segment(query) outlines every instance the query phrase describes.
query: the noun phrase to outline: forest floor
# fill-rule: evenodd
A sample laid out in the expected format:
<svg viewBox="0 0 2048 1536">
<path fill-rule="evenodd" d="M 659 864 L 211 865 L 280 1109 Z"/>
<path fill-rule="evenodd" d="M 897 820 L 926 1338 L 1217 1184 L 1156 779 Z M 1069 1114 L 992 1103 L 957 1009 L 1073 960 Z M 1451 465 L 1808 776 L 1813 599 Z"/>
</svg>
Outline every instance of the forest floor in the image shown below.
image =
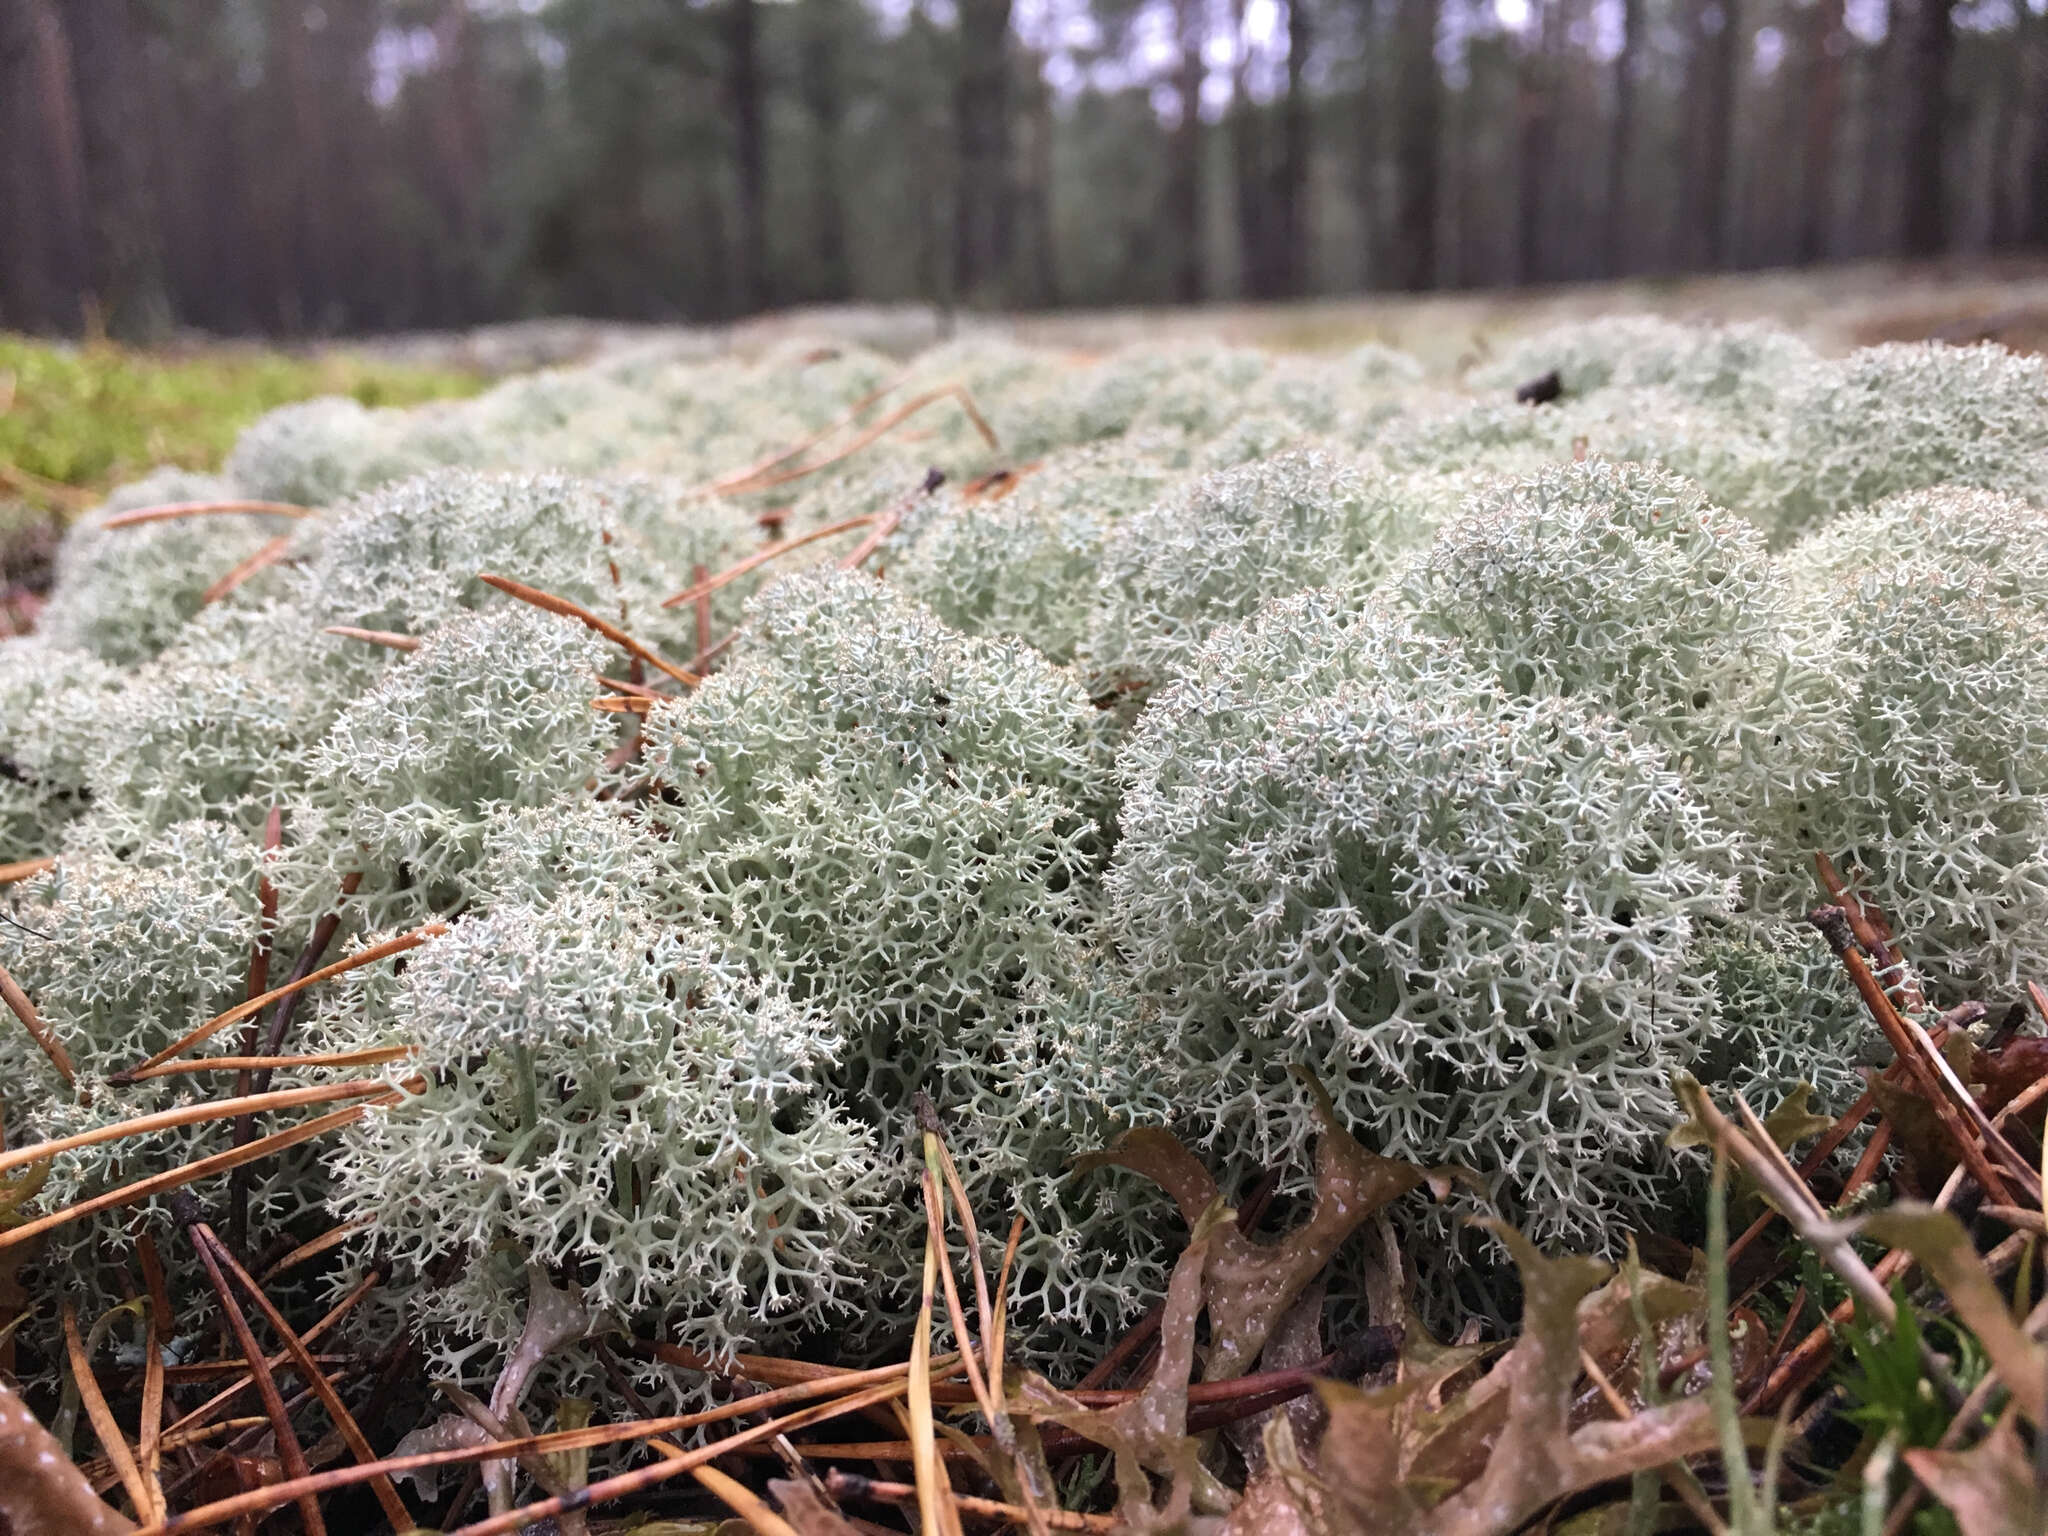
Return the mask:
<svg viewBox="0 0 2048 1536">
<path fill-rule="evenodd" d="M 1871 262 L 1810 269 L 1415 295 L 1381 295 L 1163 309 L 1059 310 L 1002 315 L 949 315 L 928 305 L 799 307 L 720 327 L 642 325 L 563 319 L 488 326 L 464 333 L 416 333 L 352 342 L 353 348 L 397 362 L 499 375 L 656 343 L 688 352 L 754 351 L 799 337 L 832 339 L 907 355 L 957 333 L 1003 334 L 1026 343 L 1092 352 L 1165 337 L 1210 338 L 1283 350 L 1328 351 L 1376 341 L 1410 351 L 1441 375 L 1482 359 L 1505 337 L 1551 324 L 1605 314 L 1650 312 L 1676 319 L 1715 321 L 1764 320 L 1786 325 L 1830 353 L 1893 340 L 1998 341 L 2018 351 L 2048 351 L 2048 258 L 1921 264 Z"/>
</svg>

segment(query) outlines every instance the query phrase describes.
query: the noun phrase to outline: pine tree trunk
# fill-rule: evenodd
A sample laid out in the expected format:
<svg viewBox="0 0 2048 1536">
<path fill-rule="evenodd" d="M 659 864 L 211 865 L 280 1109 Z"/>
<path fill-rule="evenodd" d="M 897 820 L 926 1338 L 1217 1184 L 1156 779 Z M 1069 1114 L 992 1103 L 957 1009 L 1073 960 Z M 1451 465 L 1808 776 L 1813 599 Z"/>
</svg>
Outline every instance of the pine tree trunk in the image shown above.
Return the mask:
<svg viewBox="0 0 2048 1536">
<path fill-rule="evenodd" d="M 726 0 L 726 94 L 731 126 L 735 178 L 739 268 L 735 295 L 740 312 L 751 313 L 767 307 L 774 290 L 768 270 L 764 112 L 759 65 L 757 0 Z"/>
<path fill-rule="evenodd" d="M 803 22 L 799 66 L 799 86 L 810 123 L 812 152 L 810 202 L 813 221 L 813 254 L 816 265 L 815 296 L 829 302 L 842 302 L 851 296 L 851 280 L 838 148 L 844 125 L 844 102 L 840 69 L 843 44 L 839 7 L 843 0 L 803 0 Z"/>
<path fill-rule="evenodd" d="M 0 324 L 27 330 L 71 330 L 83 322 L 86 238 L 86 196 L 83 142 L 68 39 L 61 17 L 47 0 L 0 4 L 0 139 L 11 147 L 0 158 Z"/>
<path fill-rule="evenodd" d="M 958 0 L 958 58 L 954 108 L 958 180 L 955 202 L 955 283 L 963 302 L 1003 303 L 1007 298 L 1014 196 L 1008 98 L 1010 0 Z"/>
<path fill-rule="evenodd" d="M 1392 277 L 1395 285 L 1410 292 L 1435 288 L 1437 281 L 1437 235 L 1443 91 L 1435 54 L 1441 0 L 1400 0 L 1396 38 L 1402 99 L 1396 137 L 1399 192 Z"/>
<path fill-rule="evenodd" d="M 1171 163 L 1166 202 L 1168 236 L 1172 245 L 1171 288 L 1173 299 L 1184 304 L 1199 304 L 1204 296 L 1204 265 L 1205 223 L 1202 190 L 1203 175 L 1200 94 L 1203 77 L 1204 7 L 1200 0 L 1175 0 L 1178 52 L 1175 80 L 1180 101 L 1180 119 L 1174 131 L 1170 148 Z"/>
<path fill-rule="evenodd" d="M 1603 268 L 1608 277 L 1620 276 L 1629 269 L 1630 227 L 1628 200 L 1630 160 L 1635 147 L 1637 72 L 1644 26 L 1643 0 L 1623 0 L 1621 14 L 1622 38 L 1613 65 L 1613 115 L 1610 128 L 1603 214 Z"/>
<path fill-rule="evenodd" d="M 1841 58 L 1844 48 L 1844 0 L 1817 0 L 1809 17 L 1804 142 L 1800 183 L 1796 259 L 1803 265 L 1821 260 L 1828 252 L 1834 179 L 1834 155 L 1841 96 Z"/>
<path fill-rule="evenodd" d="M 164 286 L 150 183 L 147 141 L 139 122 L 141 52 L 128 0 L 68 0 L 65 16 L 76 84 L 88 201 L 86 215 L 89 244 L 86 264 L 100 317 L 109 334 L 126 339 L 150 339 L 170 325 L 169 301 Z"/>
<path fill-rule="evenodd" d="M 1950 0 L 1909 0 L 1903 8 L 1906 31 L 1902 34 L 1904 95 L 1901 105 L 1901 247 L 1905 255 L 1924 258 L 1939 254 L 1945 246 L 1944 161 L 1948 82 L 1954 45 Z"/>
<path fill-rule="evenodd" d="M 1312 107 L 1306 82 L 1306 67 L 1313 44 L 1312 21 L 1307 0 L 1289 0 L 1287 90 L 1282 113 L 1282 140 L 1271 232 L 1275 250 L 1269 263 L 1272 285 L 1279 295 L 1298 297 L 1307 292 L 1309 275 L 1309 229 L 1308 206 L 1312 133 Z"/>
</svg>

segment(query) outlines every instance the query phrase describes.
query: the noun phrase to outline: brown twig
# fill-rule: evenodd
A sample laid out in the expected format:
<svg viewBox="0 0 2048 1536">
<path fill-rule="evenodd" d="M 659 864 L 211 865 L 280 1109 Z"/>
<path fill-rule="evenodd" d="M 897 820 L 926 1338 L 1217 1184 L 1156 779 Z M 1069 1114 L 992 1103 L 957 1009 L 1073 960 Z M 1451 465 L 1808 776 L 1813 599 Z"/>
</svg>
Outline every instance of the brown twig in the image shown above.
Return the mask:
<svg viewBox="0 0 2048 1536">
<path fill-rule="evenodd" d="M 408 653 L 417 650 L 421 643 L 419 637 L 396 632 L 375 630 L 351 626 L 338 625 L 324 627 L 323 633 L 343 638 L 353 639 Z"/>
<path fill-rule="evenodd" d="M 825 1489 L 836 1499 L 899 1505 L 915 1503 L 918 1491 L 910 1484 L 878 1480 L 833 1467 L 824 1476 Z M 1063 1531 L 1108 1533 L 1119 1529 L 1118 1517 L 1056 1510 L 1037 1512 L 1050 1528 Z M 962 1514 L 1026 1524 L 1033 1512 L 1017 1505 L 956 1493 L 953 1500 Z"/>
<path fill-rule="evenodd" d="M 0 1230 L 0 1251 L 11 1249 L 59 1226 L 108 1209 L 143 1200 L 286 1149 L 361 1118 L 368 1109 L 399 1100 L 403 1094 L 395 1088 L 361 1104 L 330 1113 L 252 1142 L 120 1187 L 27 1222 Z M 415 1078 L 406 1087 L 406 1091 L 417 1091 L 425 1081 Z"/>
<path fill-rule="evenodd" d="M 23 1025 L 70 1089 L 76 1086 L 75 1070 L 65 1047 L 40 1019 L 30 999 L 4 966 L 0 964 L 0 998 Z"/>
<path fill-rule="evenodd" d="M 762 548 L 714 576 L 695 581 L 693 585 L 663 600 L 660 606 L 667 609 L 698 602 L 761 566 L 797 549 L 832 536 L 871 524 L 880 513 L 868 513 L 838 521 Z"/>
<path fill-rule="evenodd" d="M 59 856 L 50 855 L 0 864 L 0 885 L 18 883 L 55 867 Z"/>
<path fill-rule="evenodd" d="M 208 606 L 226 597 L 257 574 L 279 562 L 290 549 L 291 536 L 280 536 L 269 541 L 237 564 L 205 590 L 201 598 L 201 607 Z"/>
<path fill-rule="evenodd" d="M 1917 1036 L 1893 1006 L 1854 943 L 1845 913 L 1838 907 L 1820 907 L 1811 914 L 1811 920 L 1829 942 L 1897 1056 L 1905 1065 L 1971 1174 L 1988 1196 L 2006 1204 L 2014 1203 L 2005 1177 L 1994 1167 L 1985 1148 L 1969 1130 L 1951 1097 L 1945 1080 L 1922 1056 L 1921 1042 L 1927 1039 L 1923 1030 Z"/>
<path fill-rule="evenodd" d="M 231 1070 L 245 1072 L 303 1068 L 335 1068 L 384 1064 L 404 1059 L 417 1053 L 417 1046 L 403 1045 L 333 1053 L 301 1055 L 209 1057 L 167 1062 L 155 1067 L 137 1069 L 127 1075 L 128 1081 L 140 1081 L 169 1076 Z"/>
<path fill-rule="evenodd" d="M 142 1476 L 132 1452 L 95 1377 L 80 1334 L 75 1303 L 67 1298 L 61 1306 L 62 1324 L 71 1373 L 93 1429 L 139 1517 L 146 1518 L 152 1507 L 150 1491 Z"/>
<path fill-rule="evenodd" d="M 543 610 L 574 619 L 686 687 L 693 687 L 702 680 L 699 675 L 674 665 L 609 621 L 572 601 L 491 573 L 479 572 L 478 579 L 495 588 Z"/>
<path fill-rule="evenodd" d="M 201 1222 L 193 1232 L 205 1232 L 219 1262 L 255 1304 L 297 1367 L 303 1381 L 314 1391 L 349 1450 L 361 1465 L 376 1462 L 377 1456 L 330 1381 L 263 1290 L 219 1240 Z M 370 1486 L 395 1533 L 408 1531 L 416 1525 L 388 1477 L 372 1477 Z"/>
<path fill-rule="evenodd" d="M 242 1393 L 254 1385 L 254 1377 L 244 1365 L 223 1361 L 210 1364 L 205 1369 L 237 1371 L 241 1374 L 205 1402 L 173 1423 L 164 1435 L 167 1441 L 174 1436 L 190 1436 L 209 1423 Z M 301 1343 L 309 1347 L 348 1316 L 381 1280 L 381 1275 L 373 1271 L 300 1337 Z M 273 1372 L 290 1365 L 290 1357 L 284 1350 L 266 1359 Z"/>
<path fill-rule="evenodd" d="M 99 525 L 102 529 L 112 530 L 198 516 L 246 513 L 305 518 L 317 515 L 317 509 L 294 504 L 261 500 L 230 500 L 162 504 L 121 513 L 107 519 Z"/>
<path fill-rule="evenodd" d="M 642 1440 L 678 1427 L 692 1415 L 665 1421 L 598 1426 L 502 1442 L 387 1458 L 372 1464 L 339 1468 L 243 1493 L 195 1508 L 146 1529 L 145 1536 L 164 1536 L 167 1532 L 208 1528 L 244 1514 L 259 1513 L 307 1494 L 318 1494 L 363 1482 L 376 1475 L 392 1476 L 429 1467 L 461 1465 L 525 1454 L 545 1454 Z M 563 1502 L 549 1500 L 464 1529 L 459 1536 L 483 1536 L 515 1530 L 570 1508 L 582 1508 L 649 1487 L 731 1452 L 811 1424 L 854 1413 L 903 1393 L 902 1368 L 889 1368 L 895 1378 L 792 1414 L 764 1422 L 660 1464 L 596 1484 Z M 733 1414 L 758 1411 L 758 1399 L 727 1406 Z"/>
<path fill-rule="evenodd" d="M 166 1279 L 153 1237 L 145 1231 L 137 1237 L 138 1258 L 143 1272 L 148 1308 L 142 1400 L 137 1453 L 143 1479 L 151 1499 L 148 1509 L 138 1511 L 138 1517 L 157 1521 L 168 1512 L 160 1477 L 161 1456 L 164 1449 L 163 1422 L 165 1375 L 163 1352 L 174 1332 Z"/>
<path fill-rule="evenodd" d="M 311 1474 L 270 1367 L 220 1267 L 218 1245 L 209 1225 L 199 1218 L 197 1203 L 182 1194 L 174 1203 L 174 1212 L 185 1228 L 220 1304 L 226 1321 L 253 1374 L 257 1391 L 270 1421 L 281 1464 L 288 1479 L 305 1479 Z M 295 1499 L 305 1529 L 313 1536 L 325 1536 L 325 1526 L 316 1496 L 306 1492 Z"/>
<path fill-rule="evenodd" d="M 219 1101 L 202 1101 L 102 1126 L 68 1136 L 15 1148 L 0 1154 L 0 1174 L 57 1156 L 68 1151 L 191 1124 L 233 1118 L 261 1110 L 293 1108 L 354 1098 L 368 1098 L 389 1092 L 383 1080 L 365 1080 L 278 1091 Z"/>
<path fill-rule="evenodd" d="M 370 947 L 322 969 L 294 975 L 287 983 L 228 1009 L 130 1069 L 113 1075 L 109 1080 L 120 1084 L 134 1081 L 137 1075 L 181 1056 L 225 1028 L 307 988 L 385 958 L 409 951 L 446 932 L 446 924 L 432 921 L 411 932 Z M 301 959 L 302 967 L 309 958 L 318 958 L 312 945 Z M 270 1034 L 277 1036 L 283 1032 L 274 1019 Z"/>
</svg>

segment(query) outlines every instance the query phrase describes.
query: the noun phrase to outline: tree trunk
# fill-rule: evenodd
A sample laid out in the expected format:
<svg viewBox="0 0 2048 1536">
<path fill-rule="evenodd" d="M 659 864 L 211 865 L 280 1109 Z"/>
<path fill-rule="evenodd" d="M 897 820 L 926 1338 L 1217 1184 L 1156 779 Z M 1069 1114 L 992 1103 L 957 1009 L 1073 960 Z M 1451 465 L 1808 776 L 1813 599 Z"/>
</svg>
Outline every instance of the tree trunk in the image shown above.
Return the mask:
<svg viewBox="0 0 2048 1536">
<path fill-rule="evenodd" d="M 1027 52 L 1020 67 L 1021 120 L 1024 142 L 1019 158 L 1023 169 L 1018 205 L 1020 301 L 1041 307 L 1059 303 L 1059 284 L 1052 211 L 1054 126 L 1051 88 L 1044 77 L 1044 58 Z"/>
<path fill-rule="evenodd" d="M 766 176 L 763 96 L 759 67 L 757 0 L 724 0 L 726 92 L 734 159 L 739 269 L 734 295 L 741 313 L 757 312 L 769 304 L 774 285 L 769 280 L 766 216 Z"/>
<path fill-rule="evenodd" d="M 69 0 L 65 8 L 79 108 L 87 193 L 88 272 L 100 319 L 109 333 L 127 339 L 148 339 L 169 328 L 170 314 L 163 279 L 151 192 L 146 135 L 140 131 L 140 52 L 128 0 Z"/>
<path fill-rule="evenodd" d="M 1702 0 L 1695 6 L 1691 71 L 1697 75 L 1692 122 L 1690 237 L 1690 263 L 1706 270 L 1730 264 L 1732 257 L 1728 211 L 1728 194 L 1741 30 L 1739 0 Z"/>
<path fill-rule="evenodd" d="M 1171 293 L 1179 304 L 1199 304 L 1205 294 L 1203 252 L 1205 232 L 1200 95 L 1204 72 L 1203 49 L 1205 12 L 1201 0 L 1175 0 L 1178 55 L 1174 77 L 1180 101 L 1180 118 L 1172 136 L 1166 206 L 1168 237 L 1172 246 Z"/>
<path fill-rule="evenodd" d="M 0 164 L 0 296 L 0 324 L 31 330 L 69 330 L 81 324 L 86 245 L 86 196 L 83 142 L 68 39 L 61 18 L 47 0 L 21 0 L 21 4 L 0 5 L 0 138 L 11 146 Z"/>
<path fill-rule="evenodd" d="M 1014 195 L 1010 150 L 1008 46 L 1011 0 L 958 0 L 958 64 L 954 104 L 958 180 L 955 203 L 955 284 L 962 301 L 1001 304 L 1007 297 Z"/>
<path fill-rule="evenodd" d="M 1314 42 L 1308 0 L 1290 0 L 1288 7 L 1287 91 L 1283 107 L 1281 155 L 1277 175 L 1275 206 L 1270 228 L 1275 250 L 1268 264 L 1273 287 L 1279 295 L 1298 297 L 1307 292 L 1309 272 L 1309 226 L 1308 209 L 1310 158 L 1312 143 L 1312 107 L 1304 73 Z"/>
<path fill-rule="evenodd" d="M 1400 0 L 1396 26 L 1401 99 L 1396 135 L 1398 198 L 1392 277 L 1395 286 L 1416 292 L 1437 286 L 1437 235 L 1443 92 L 1435 55 L 1441 0 Z"/>
<path fill-rule="evenodd" d="M 1817 0 L 1811 14 L 1808 31 L 1804 147 L 1800 185 L 1796 258 L 1802 265 L 1817 262 L 1828 253 L 1834 179 L 1834 155 L 1841 96 L 1841 60 L 1846 44 L 1844 29 L 1844 0 Z"/>
<path fill-rule="evenodd" d="M 803 24 L 798 82 L 811 129 L 812 156 L 811 195 L 816 298 L 831 302 L 843 302 L 851 296 L 851 278 L 838 146 L 845 115 L 841 70 L 844 42 L 840 8 L 844 0 L 803 0 Z"/>
<path fill-rule="evenodd" d="M 1560 0 L 1534 0 L 1531 19 L 1532 34 L 1523 49 L 1519 72 L 1517 116 L 1520 134 L 1516 181 L 1516 228 L 1514 280 L 1523 286 L 1540 281 L 1545 274 L 1543 247 L 1548 185 L 1554 153 L 1557 99 L 1555 72 L 1556 33 L 1561 12 Z"/>
<path fill-rule="evenodd" d="M 1623 0 L 1620 17 L 1623 35 L 1613 66 L 1613 116 L 1610 127 L 1603 215 L 1603 265 L 1606 276 L 1619 277 L 1629 269 L 1630 227 L 1628 200 L 1628 172 L 1635 141 L 1637 72 L 1644 27 L 1643 0 Z"/>
<path fill-rule="evenodd" d="M 1905 255 L 1924 258 L 1939 254 L 1945 246 L 1944 159 L 1948 80 L 1954 45 L 1950 0 L 1909 0 L 1904 9 L 1902 77 L 1905 87 L 1901 106 L 1901 244 Z"/>
<path fill-rule="evenodd" d="M 1234 0 L 1233 17 L 1237 54 L 1233 71 L 1231 100 L 1226 125 L 1231 162 L 1241 295 L 1251 298 L 1270 298 L 1269 288 L 1265 158 L 1261 116 L 1250 96 L 1248 67 L 1249 39 L 1245 29 L 1245 0 Z"/>
</svg>

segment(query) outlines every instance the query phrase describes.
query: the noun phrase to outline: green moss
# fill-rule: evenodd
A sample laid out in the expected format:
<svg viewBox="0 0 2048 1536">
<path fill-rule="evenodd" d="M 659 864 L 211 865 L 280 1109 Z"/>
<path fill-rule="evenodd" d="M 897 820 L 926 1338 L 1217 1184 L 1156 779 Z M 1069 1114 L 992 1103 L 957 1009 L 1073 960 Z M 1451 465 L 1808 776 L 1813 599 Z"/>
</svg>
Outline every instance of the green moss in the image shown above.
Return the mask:
<svg viewBox="0 0 2048 1536">
<path fill-rule="evenodd" d="M 320 395 L 348 395 L 366 406 L 394 406 L 475 393 L 484 382 L 475 376 L 383 363 L 343 353 L 299 357 L 259 348 L 212 348 L 185 354 L 135 351 L 104 343 L 73 348 L 0 333 L 0 496 L 15 496 L 57 511 L 76 511 L 113 485 L 165 464 L 206 471 L 218 466 L 244 426 L 284 403 Z"/>
</svg>

